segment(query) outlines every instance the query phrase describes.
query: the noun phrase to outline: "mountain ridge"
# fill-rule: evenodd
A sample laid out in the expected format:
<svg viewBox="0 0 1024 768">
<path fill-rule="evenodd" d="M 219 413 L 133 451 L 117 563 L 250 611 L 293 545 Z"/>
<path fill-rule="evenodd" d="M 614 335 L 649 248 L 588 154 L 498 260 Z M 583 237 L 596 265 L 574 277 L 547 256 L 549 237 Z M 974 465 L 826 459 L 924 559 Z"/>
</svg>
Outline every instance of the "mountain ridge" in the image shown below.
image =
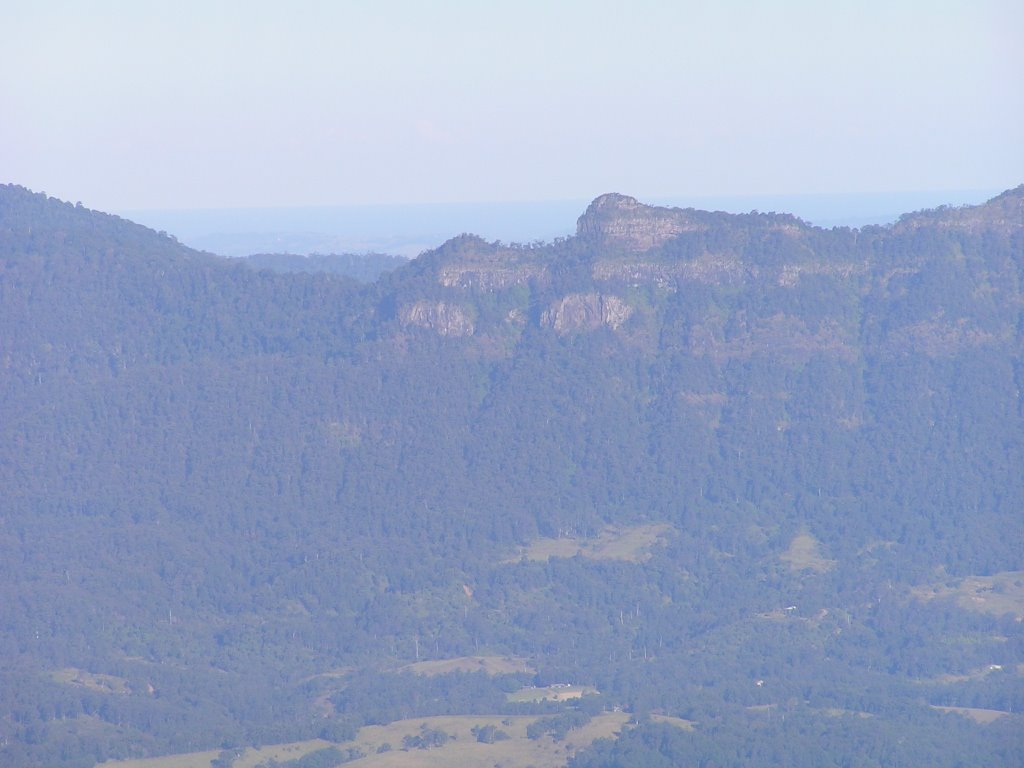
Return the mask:
<svg viewBox="0 0 1024 768">
<path fill-rule="evenodd" d="M 593 199 L 578 219 L 575 237 L 584 238 L 591 237 L 610 242 L 621 241 L 632 253 L 648 250 L 679 234 L 707 227 L 709 217 L 737 221 L 753 219 L 768 222 L 783 231 L 823 229 L 807 223 L 790 213 L 735 213 L 645 204 L 633 197 L 619 193 L 605 193 Z M 868 225 L 854 230 L 889 230 L 908 226 L 909 222 L 935 222 L 946 219 L 948 226 L 991 226 L 1001 228 L 1024 226 L 1021 209 L 1024 204 L 1024 184 L 1006 190 L 987 201 L 976 205 L 947 205 L 903 214 L 898 221 L 888 225 Z M 124 225 L 126 230 L 149 231 L 177 243 L 174 237 L 121 217 L 67 202 L 13 183 L 0 184 L 0 212 L 8 220 L 14 209 L 30 203 L 36 213 L 42 213 L 44 204 L 51 203 L 51 212 L 59 205 L 65 213 L 92 214 Z M 440 251 L 466 238 L 481 244 L 495 245 L 476 235 L 464 234 L 450 239 L 440 246 L 424 253 Z M 204 252 L 181 246 L 194 254 Z M 848 227 L 833 227 L 830 229 L 852 229 Z M 65 224 L 73 220 L 65 217 Z M 88 220 L 82 216 L 80 223 Z"/>
<path fill-rule="evenodd" d="M 1016 574 L 1024 567 L 1024 478 L 1024 228 L 1013 224 L 1020 187 L 982 206 L 920 214 L 912 225 L 825 231 L 781 214 L 726 214 L 646 207 L 626 196 L 598 197 L 575 237 L 518 247 L 465 234 L 366 285 L 329 275 L 276 274 L 184 248 L 168 236 L 22 190 L 3 188 L 0 199 L 0 591 L 6 595 L 0 629 L 0 760 L 10 766 L 89 766 L 102 759 L 311 738 L 343 742 L 361 725 L 444 714 L 581 716 L 604 709 L 651 712 L 699 723 L 676 763 L 715 759 L 756 732 L 795 765 L 800 755 L 849 753 L 855 743 L 926 745 L 950 766 L 980 754 L 991 764 L 1007 764 L 1021 716 L 1006 713 L 992 726 L 952 725 L 929 706 L 1019 711 L 1024 642 Z M 424 681 L 401 671 L 411 663 L 483 656 L 518 658 L 533 671 L 491 677 L 454 672 Z M 610 532 L 661 531 L 645 552 L 601 559 L 571 555 Z M 578 703 L 524 705 L 507 698 L 524 687 L 566 683 L 602 692 Z M 67 681 L 108 681 L 103 692 Z"/>
</svg>

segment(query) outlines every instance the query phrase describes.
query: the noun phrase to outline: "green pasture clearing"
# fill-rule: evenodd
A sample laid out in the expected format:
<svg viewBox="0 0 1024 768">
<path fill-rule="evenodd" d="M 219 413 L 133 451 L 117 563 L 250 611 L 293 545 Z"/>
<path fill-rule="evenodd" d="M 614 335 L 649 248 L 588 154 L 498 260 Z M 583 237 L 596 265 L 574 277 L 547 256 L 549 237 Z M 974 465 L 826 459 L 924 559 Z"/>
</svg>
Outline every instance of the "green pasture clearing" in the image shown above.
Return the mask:
<svg viewBox="0 0 1024 768">
<path fill-rule="evenodd" d="M 931 678 L 917 680 L 916 682 L 927 684 L 936 683 L 943 685 L 982 680 L 992 674 L 1003 672 L 1004 668 L 1002 665 L 991 664 L 984 667 L 960 674 L 950 674 L 952 673 L 941 674 Z M 1011 666 L 1005 669 L 1011 673 L 1024 674 L 1024 665 L 1018 667 Z"/>
<path fill-rule="evenodd" d="M 820 542 L 813 536 L 807 533 L 803 533 L 794 537 L 787 550 L 780 556 L 781 560 L 787 563 L 793 571 L 811 570 L 817 573 L 825 573 L 835 567 L 836 561 L 825 558 L 821 552 Z"/>
<path fill-rule="evenodd" d="M 331 746 L 334 743 L 320 739 L 315 739 L 306 741 L 274 745 L 264 746 L 258 749 L 248 749 L 232 763 L 232 768 L 252 768 L 271 759 L 282 762 L 296 759 L 316 750 Z"/>
<path fill-rule="evenodd" d="M 508 701 L 514 702 L 569 701 L 586 695 L 598 693 L 597 689 L 589 686 L 567 685 L 554 685 L 543 687 L 526 687 L 507 695 Z"/>
<path fill-rule="evenodd" d="M 927 600 L 943 598 L 951 598 L 962 608 L 1000 616 L 1009 613 L 1018 619 L 1024 619 L 1024 571 L 1007 571 L 988 576 L 972 576 L 940 584 L 936 584 L 913 588 L 912 593 L 920 599 Z"/>
<path fill-rule="evenodd" d="M 383 726 L 372 726 L 362 729 L 356 742 L 340 746 L 358 745 L 368 756 L 345 765 L 355 768 L 491 768 L 497 764 L 505 768 L 562 768 L 571 756 L 597 739 L 615 736 L 628 721 L 628 715 L 621 713 L 608 713 L 594 718 L 587 726 L 570 732 L 563 742 L 555 742 L 548 736 L 532 741 L 526 737 L 526 727 L 538 718 L 534 716 L 460 716 L 412 719 Z M 441 730 L 456 737 L 440 748 L 402 750 L 401 746 L 405 735 L 416 736 L 424 725 L 428 728 Z M 474 727 L 491 725 L 505 732 L 510 738 L 490 744 L 478 743 L 470 730 Z M 381 753 L 375 752 L 384 743 L 392 744 L 392 751 Z"/>
<path fill-rule="evenodd" d="M 828 716 L 833 717 L 841 717 L 852 716 L 864 719 L 869 719 L 875 716 L 871 713 L 863 711 L 831 707 L 818 710 Z"/>
<path fill-rule="evenodd" d="M 355 740 L 337 744 L 340 749 L 359 748 L 367 756 L 344 764 L 356 768 L 491 768 L 499 764 L 503 768 L 563 768 L 570 757 L 597 739 L 617 736 L 630 717 L 621 711 L 597 716 L 584 727 L 571 731 L 563 742 L 555 742 L 549 735 L 532 741 L 525 736 L 527 728 L 538 716 L 447 716 L 409 719 L 382 726 L 366 726 L 360 730 Z M 272 758 L 280 762 L 295 759 L 332 744 L 321 739 L 246 750 L 233 764 L 233 768 L 251 768 Z M 220 752 L 216 750 L 138 760 L 110 761 L 102 764 L 103 768 L 209 768 Z M 407 736 L 415 737 L 426 730 L 441 730 L 451 738 L 444 746 L 428 749 L 402 749 L 403 741 Z M 477 742 L 471 729 L 489 725 L 504 731 L 510 738 L 489 744 Z M 385 745 L 391 745 L 389 750 L 378 752 Z"/>
<path fill-rule="evenodd" d="M 99 764 L 99 768 L 211 768 L 211 762 L 220 754 L 220 750 L 178 754 L 152 758 L 118 760 L 106 761 Z"/>
<path fill-rule="evenodd" d="M 304 683 L 316 680 L 321 680 L 342 679 L 349 676 L 355 669 L 352 667 L 341 667 L 308 676 L 302 680 Z"/>
<path fill-rule="evenodd" d="M 70 667 L 50 672 L 50 678 L 59 683 L 86 688 L 100 693 L 126 695 L 131 692 L 127 682 L 124 678 L 111 675 L 91 673 L 77 668 Z"/>
<path fill-rule="evenodd" d="M 282 762 L 299 758 L 311 752 L 325 747 L 332 746 L 332 742 L 319 739 L 265 746 L 258 749 L 248 748 L 232 764 L 232 768 L 253 768 L 260 763 L 273 759 Z M 99 768 L 211 768 L 211 762 L 220 755 L 221 750 L 210 750 L 198 752 L 152 758 L 132 759 L 116 761 L 109 761 L 99 764 Z"/>
<path fill-rule="evenodd" d="M 515 674 L 520 673 L 534 674 L 535 670 L 523 658 L 504 656 L 469 656 L 449 659 L 423 661 L 410 664 L 400 668 L 420 675 L 433 676 L 442 675 L 454 672 L 484 672 L 490 675 Z"/>
<path fill-rule="evenodd" d="M 569 558 L 579 556 L 599 560 L 621 560 L 633 562 L 640 562 L 650 557 L 650 547 L 670 534 L 672 526 L 668 524 L 650 524 L 625 528 L 608 527 L 595 537 L 586 538 L 570 537 L 536 539 L 527 546 L 521 549 L 518 555 L 505 562 L 517 562 L 524 558 L 533 561 L 546 561 L 552 558 Z"/>
<path fill-rule="evenodd" d="M 931 705 L 933 709 L 949 713 L 955 713 L 968 718 L 980 724 L 987 724 L 1009 714 L 1009 712 L 998 710 L 964 707 L 940 706 Z"/>
<path fill-rule="evenodd" d="M 650 719 L 655 722 L 673 725 L 687 731 L 693 731 L 695 727 L 696 723 L 692 721 L 681 718 L 658 714 L 651 714 Z"/>
</svg>

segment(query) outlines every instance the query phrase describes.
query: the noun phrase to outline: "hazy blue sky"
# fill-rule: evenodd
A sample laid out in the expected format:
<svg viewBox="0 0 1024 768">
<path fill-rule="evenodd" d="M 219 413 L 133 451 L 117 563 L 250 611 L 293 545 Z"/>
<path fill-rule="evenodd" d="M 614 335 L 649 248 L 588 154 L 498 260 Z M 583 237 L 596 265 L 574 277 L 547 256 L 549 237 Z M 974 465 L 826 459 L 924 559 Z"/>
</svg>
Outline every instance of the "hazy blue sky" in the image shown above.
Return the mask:
<svg viewBox="0 0 1024 768">
<path fill-rule="evenodd" d="M 526 2 L 303 2 L 192 2 L 3 0 L 0 10 L 0 178 L 97 208 L 118 209 L 586 199 L 612 189 L 647 199 L 690 195 L 1000 189 L 1024 182 L 1024 8 L 1020 0 L 805 2 L 643 2 Z"/>
</svg>

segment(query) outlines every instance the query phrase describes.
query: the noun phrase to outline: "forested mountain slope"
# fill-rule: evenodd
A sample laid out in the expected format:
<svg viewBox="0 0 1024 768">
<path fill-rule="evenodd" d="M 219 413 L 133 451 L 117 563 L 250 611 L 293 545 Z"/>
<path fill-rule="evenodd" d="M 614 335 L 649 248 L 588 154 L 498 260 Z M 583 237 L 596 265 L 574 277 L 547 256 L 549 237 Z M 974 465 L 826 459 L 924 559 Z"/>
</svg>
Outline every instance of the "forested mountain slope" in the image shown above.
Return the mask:
<svg viewBox="0 0 1024 768">
<path fill-rule="evenodd" d="M 382 274 L 408 263 L 408 259 L 401 256 L 378 253 L 368 253 L 314 254 L 307 256 L 285 253 L 258 253 L 242 258 L 242 263 L 256 269 L 263 269 L 283 273 L 325 273 L 345 276 L 364 282 L 373 282 Z"/>
<path fill-rule="evenodd" d="M 0 762 L 11 765 L 91 765 L 100 759 L 345 734 L 362 724 L 435 714 L 533 710 L 505 699 L 519 685 L 573 682 L 602 691 L 587 706 L 686 717 L 701 724 L 670 759 L 775 765 L 787 752 L 845 754 L 870 741 L 883 756 L 928 743 L 929 764 L 1020 764 L 1022 716 L 1008 713 L 986 727 L 931 708 L 956 705 L 1020 713 L 1024 695 L 1024 486 L 1024 186 L 979 206 L 910 213 L 891 227 L 821 230 L 785 214 L 730 214 L 649 207 L 622 195 L 602 195 L 580 216 L 576 237 L 517 248 L 463 235 L 366 285 L 325 274 L 272 274 L 198 252 L 129 222 L 8 186 L 0 190 Z M 415 661 L 478 655 L 519 657 L 534 673 L 415 675 L 400 668 Z M 607 747 L 579 760 L 617 759 Z M 624 744 L 645 750 L 645 730 Z M 765 738 L 745 747 L 752 726 Z"/>
</svg>

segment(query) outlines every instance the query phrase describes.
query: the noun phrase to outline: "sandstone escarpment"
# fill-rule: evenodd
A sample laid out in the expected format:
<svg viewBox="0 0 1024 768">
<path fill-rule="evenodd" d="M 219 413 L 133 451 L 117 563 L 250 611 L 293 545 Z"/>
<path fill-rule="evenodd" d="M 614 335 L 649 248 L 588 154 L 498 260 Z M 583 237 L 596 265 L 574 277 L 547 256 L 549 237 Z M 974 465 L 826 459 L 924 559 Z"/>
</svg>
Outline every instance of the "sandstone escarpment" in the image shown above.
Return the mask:
<svg viewBox="0 0 1024 768">
<path fill-rule="evenodd" d="M 599 243 L 607 247 L 617 248 L 628 252 L 638 253 L 650 250 L 685 232 L 697 231 L 707 228 L 686 210 L 648 206 L 640 203 L 634 198 L 619 194 L 606 194 L 595 199 L 577 222 L 577 236 Z"/>
<path fill-rule="evenodd" d="M 399 313 L 399 320 L 404 327 L 414 326 L 430 330 L 447 337 L 460 337 L 473 336 L 475 329 L 475 325 L 469 311 L 459 305 L 447 302 L 435 302 L 422 300 L 402 308 Z"/>
<path fill-rule="evenodd" d="M 431 255 L 436 267 L 436 280 L 441 286 L 467 291 L 495 292 L 526 284 L 545 275 L 547 270 L 545 249 L 531 246 L 506 245 L 499 242 L 490 242 L 473 235 L 462 235 L 447 242 Z"/>
<path fill-rule="evenodd" d="M 603 282 L 620 282 L 635 286 L 648 285 L 664 288 L 674 288 L 679 282 L 694 282 L 713 285 L 734 285 L 743 282 L 753 269 L 745 266 L 739 258 L 729 255 L 706 254 L 699 258 L 684 262 L 644 261 L 630 260 L 600 261 L 593 266 L 592 277 Z"/>
<path fill-rule="evenodd" d="M 544 312 L 541 318 L 541 324 L 553 328 L 558 334 L 562 335 L 576 331 L 593 330 L 603 326 L 618 329 L 633 313 L 633 308 L 617 296 L 594 293 L 574 293 L 566 296 L 556 302 Z"/>
<path fill-rule="evenodd" d="M 531 280 L 545 275 L 545 266 L 538 264 L 508 263 L 469 263 L 447 265 L 441 269 L 438 278 L 439 283 L 446 287 L 467 290 L 477 290 L 490 292 L 503 290 L 514 286 L 527 284 Z"/>
<path fill-rule="evenodd" d="M 847 262 L 839 263 L 817 262 L 799 264 L 787 264 L 783 266 L 779 274 L 777 282 L 779 286 L 790 287 L 797 285 L 803 276 L 819 275 L 839 279 L 849 279 L 857 275 L 864 275 L 870 267 L 866 262 L 858 263 Z"/>
</svg>

